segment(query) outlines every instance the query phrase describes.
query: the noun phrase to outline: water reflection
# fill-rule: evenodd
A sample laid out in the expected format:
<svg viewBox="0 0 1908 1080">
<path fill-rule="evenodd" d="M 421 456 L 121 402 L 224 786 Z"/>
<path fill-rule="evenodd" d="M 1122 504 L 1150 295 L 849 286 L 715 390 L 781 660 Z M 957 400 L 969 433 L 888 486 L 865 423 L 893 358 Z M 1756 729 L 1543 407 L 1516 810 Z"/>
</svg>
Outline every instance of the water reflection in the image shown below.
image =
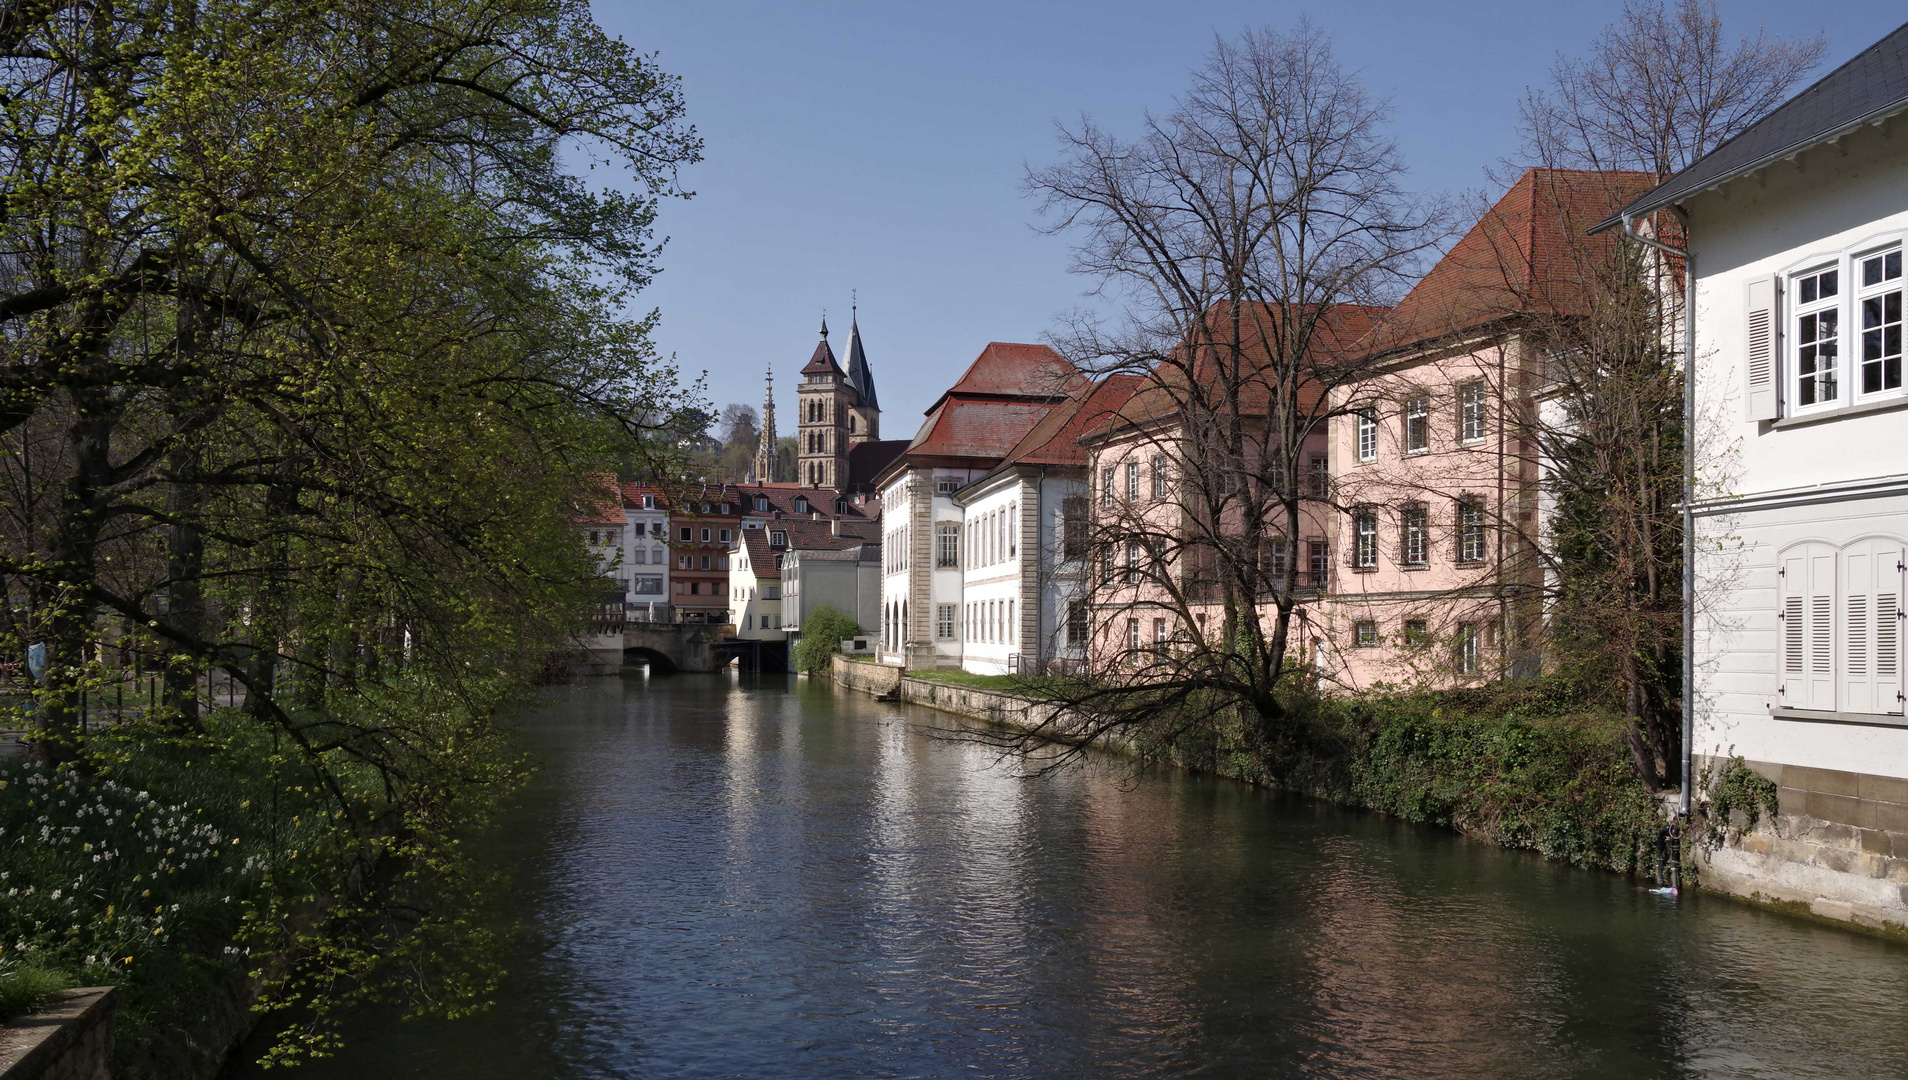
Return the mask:
<svg viewBox="0 0 1908 1080">
<path fill-rule="evenodd" d="M 808 684 L 688 676 L 585 686 L 523 720 L 547 767 L 489 845 L 518 871 L 517 905 L 530 930 L 506 996 L 490 1016 L 465 1023 L 408 1025 L 362 1017 L 345 1056 L 310 1071 L 316 1077 L 979 1076 L 1908 1077 L 1908 948 L 1705 896 L 1667 904 L 1612 876 L 1581 872 L 1440 833 L 1199 778 L 1082 772 L 1030 783 L 994 766 L 988 751 L 926 737 L 944 718 Z"/>
</svg>

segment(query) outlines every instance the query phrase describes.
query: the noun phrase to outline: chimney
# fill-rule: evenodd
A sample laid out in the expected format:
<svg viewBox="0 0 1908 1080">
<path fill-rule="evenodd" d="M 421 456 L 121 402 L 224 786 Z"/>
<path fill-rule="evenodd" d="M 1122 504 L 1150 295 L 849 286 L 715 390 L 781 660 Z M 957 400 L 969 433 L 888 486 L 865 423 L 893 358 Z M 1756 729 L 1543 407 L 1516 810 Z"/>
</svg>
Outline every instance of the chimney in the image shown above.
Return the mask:
<svg viewBox="0 0 1908 1080">
<path fill-rule="evenodd" d="M 819 521 L 823 519 L 823 514 L 819 511 L 814 511 L 812 514 L 812 520 Z"/>
<path fill-rule="evenodd" d="M 838 537 L 841 535 L 840 528 L 840 518 L 830 520 L 830 535 L 833 537 Z"/>
</svg>

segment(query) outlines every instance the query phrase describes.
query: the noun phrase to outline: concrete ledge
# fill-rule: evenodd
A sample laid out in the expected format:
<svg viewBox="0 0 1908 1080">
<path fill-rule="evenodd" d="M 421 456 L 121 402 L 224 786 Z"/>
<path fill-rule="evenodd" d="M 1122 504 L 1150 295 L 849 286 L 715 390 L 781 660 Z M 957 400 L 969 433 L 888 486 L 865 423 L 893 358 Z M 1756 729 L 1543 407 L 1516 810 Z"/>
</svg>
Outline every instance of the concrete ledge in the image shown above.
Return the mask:
<svg viewBox="0 0 1908 1080">
<path fill-rule="evenodd" d="M 110 1080 L 112 1075 L 114 988 L 109 986 L 72 990 L 46 1009 L 18 1018 L 0 1028 L 0 1080 Z"/>
</svg>

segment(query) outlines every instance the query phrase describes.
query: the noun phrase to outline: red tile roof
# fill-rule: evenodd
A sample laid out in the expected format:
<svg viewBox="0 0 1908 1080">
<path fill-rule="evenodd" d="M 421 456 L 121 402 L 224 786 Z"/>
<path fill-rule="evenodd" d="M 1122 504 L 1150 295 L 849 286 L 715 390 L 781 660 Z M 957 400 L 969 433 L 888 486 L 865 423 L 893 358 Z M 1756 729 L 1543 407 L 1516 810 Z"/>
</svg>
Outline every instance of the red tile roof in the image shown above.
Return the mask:
<svg viewBox="0 0 1908 1080">
<path fill-rule="evenodd" d="M 578 507 L 577 523 L 582 524 L 602 524 L 625 525 L 626 521 L 620 489 L 614 476 L 605 474 L 591 477 L 594 491 L 583 496 Z"/>
<path fill-rule="evenodd" d="M 980 401 L 957 399 L 945 402 L 930 415 L 904 453 L 907 458 L 957 458 L 980 459 L 990 466 L 1013 448 L 1028 431 L 1062 402 Z"/>
<path fill-rule="evenodd" d="M 1087 451 L 1080 441 L 1083 435 L 1113 418 L 1145 381 L 1139 375 L 1115 374 L 1102 379 L 1087 392 L 1076 396 L 1048 413 L 1002 458 L 1001 467 L 1019 464 L 1038 466 L 1083 467 L 1087 464 Z"/>
<path fill-rule="evenodd" d="M 788 520 L 808 518 L 819 511 L 824 521 L 839 517 L 845 521 L 877 520 L 880 514 L 880 500 L 872 496 L 859 503 L 854 496 L 832 489 L 804 487 L 786 483 L 736 485 L 733 489 L 743 515 L 754 516 L 781 514 Z M 758 510 L 755 503 L 758 496 L 768 500 L 768 510 Z M 803 500 L 808 510 L 796 510 L 797 499 Z M 845 510 L 837 511 L 837 502 L 845 502 Z"/>
<path fill-rule="evenodd" d="M 1568 314 L 1582 309 L 1585 256 L 1599 256 L 1620 241 L 1613 235 L 1585 237 L 1586 229 L 1654 185 L 1656 178 L 1649 173 L 1540 169 L 1528 169 L 1408 294 L 1360 346 L 1370 354 L 1400 350 L 1520 314 Z"/>
<path fill-rule="evenodd" d="M 1219 358 L 1211 347 L 1202 348 L 1192 363 L 1166 363 L 1156 368 L 1106 422 L 1085 432 L 1088 437 L 1104 434 L 1121 427 L 1143 424 L 1173 415 L 1197 397 L 1186 389 L 1189 384 L 1209 388 L 1218 378 Z M 1239 407 L 1245 415 L 1263 415 L 1271 398 L 1271 346 L 1266 340 L 1283 318 L 1277 305 L 1253 304 L 1242 319 L 1241 369 L 1256 361 L 1261 367 L 1238 373 L 1241 378 Z M 1313 354 L 1322 365 L 1351 355 L 1388 309 L 1369 305 L 1337 304 L 1319 318 L 1309 343 Z M 1324 398 L 1324 388 L 1308 380 L 1298 384 L 1298 408 L 1315 410 Z M 1218 304 L 1207 322 L 1220 326 L 1227 308 Z M 1259 371 L 1268 371 L 1266 378 L 1257 377 Z"/>
<path fill-rule="evenodd" d="M 1016 399 L 1057 399 L 1077 392 L 1087 385 L 1086 376 L 1049 346 L 1036 344 L 990 342 L 956 382 L 928 408 L 929 414 L 950 396 L 1011 398 Z"/>
</svg>

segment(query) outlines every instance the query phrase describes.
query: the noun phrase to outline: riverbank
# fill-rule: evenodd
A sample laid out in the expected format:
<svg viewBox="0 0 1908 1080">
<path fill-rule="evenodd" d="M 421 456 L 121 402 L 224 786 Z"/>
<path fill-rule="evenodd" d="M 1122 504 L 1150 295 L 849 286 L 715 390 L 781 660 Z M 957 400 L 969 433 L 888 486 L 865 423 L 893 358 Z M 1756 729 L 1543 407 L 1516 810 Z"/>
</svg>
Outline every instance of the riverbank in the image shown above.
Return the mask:
<svg viewBox="0 0 1908 1080">
<path fill-rule="evenodd" d="M 1250 784 L 1291 791 L 1421 824 L 1443 827 L 1508 848 L 1530 850 L 1576 865 L 1651 876 L 1659 874 L 1660 808 L 1630 768 L 1618 719 L 1572 714 L 1538 694 L 1513 690 L 1392 696 L 1326 704 L 1297 729 L 1300 736 L 1277 747 L 1257 746 L 1240 732 L 1222 734 L 1200 745 L 1175 747 L 1166 757 L 1174 765 Z M 1036 698 L 1002 688 L 1012 677 L 981 677 L 951 682 L 837 655 L 830 672 L 837 684 L 853 690 L 885 695 L 992 724 L 1030 729 L 1046 718 L 1051 707 Z"/>
</svg>

